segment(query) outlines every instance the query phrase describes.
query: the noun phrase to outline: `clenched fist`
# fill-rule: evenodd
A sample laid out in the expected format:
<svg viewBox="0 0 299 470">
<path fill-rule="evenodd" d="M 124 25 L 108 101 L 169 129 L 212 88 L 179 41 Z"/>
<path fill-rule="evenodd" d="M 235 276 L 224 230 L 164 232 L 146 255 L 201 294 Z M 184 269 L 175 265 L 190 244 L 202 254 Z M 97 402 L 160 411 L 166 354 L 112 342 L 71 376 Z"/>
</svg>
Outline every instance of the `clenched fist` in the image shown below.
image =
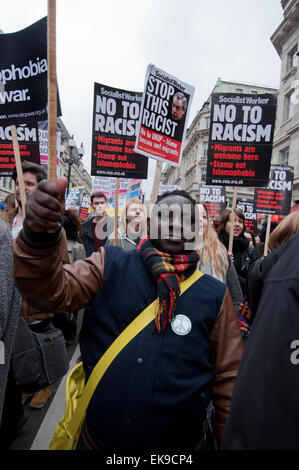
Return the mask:
<svg viewBox="0 0 299 470">
<path fill-rule="evenodd" d="M 26 207 L 26 222 L 29 229 L 34 232 L 39 233 L 47 231 L 54 231 L 60 228 L 60 221 L 64 211 L 64 202 L 65 192 L 69 181 L 64 177 L 57 179 L 56 188 L 53 184 L 46 180 L 41 181 L 36 188 L 32 191 L 28 197 Z"/>
</svg>

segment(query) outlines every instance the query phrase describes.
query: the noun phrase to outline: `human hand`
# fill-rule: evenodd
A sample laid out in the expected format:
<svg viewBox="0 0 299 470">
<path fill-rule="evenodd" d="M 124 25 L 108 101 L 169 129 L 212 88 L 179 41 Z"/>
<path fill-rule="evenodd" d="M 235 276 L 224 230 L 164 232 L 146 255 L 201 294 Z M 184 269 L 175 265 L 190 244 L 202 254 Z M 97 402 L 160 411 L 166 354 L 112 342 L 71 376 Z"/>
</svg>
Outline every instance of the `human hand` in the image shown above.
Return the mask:
<svg viewBox="0 0 299 470">
<path fill-rule="evenodd" d="M 230 256 L 232 263 L 234 263 L 234 257 L 232 253 L 228 253 L 229 257 Z"/>
<path fill-rule="evenodd" d="M 42 180 L 34 190 L 28 196 L 26 207 L 26 222 L 29 229 L 34 232 L 38 233 L 57 230 L 60 226 L 60 221 L 64 211 L 64 204 L 65 202 L 64 197 L 68 182 L 67 178 L 63 177 L 57 180 L 56 187 L 53 184 L 46 180 Z"/>
</svg>

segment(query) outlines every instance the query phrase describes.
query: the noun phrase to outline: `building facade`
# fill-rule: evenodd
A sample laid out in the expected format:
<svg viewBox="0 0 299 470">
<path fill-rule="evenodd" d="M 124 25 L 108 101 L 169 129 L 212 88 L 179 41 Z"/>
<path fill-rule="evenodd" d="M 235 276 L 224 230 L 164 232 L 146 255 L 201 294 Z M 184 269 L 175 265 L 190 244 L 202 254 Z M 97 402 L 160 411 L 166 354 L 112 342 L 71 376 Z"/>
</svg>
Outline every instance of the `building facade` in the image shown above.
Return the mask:
<svg viewBox="0 0 299 470">
<path fill-rule="evenodd" d="M 68 143 L 71 138 L 71 136 L 64 125 L 61 119 L 58 117 L 57 124 L 57 129 L 61 134 L 61 142 L 60 157 L 58 173 L 58 177 L 64 176 L 68 177 L 69 168 L 69 164 L 66 162 L 71 158 L 75 161 L 71 166 L 71 171 L 69 187 L 70 191 L 74 187 L 81 186 L 85 186 L 85 192 L 91 194 L 92 182 L 92 178 L 84 167 L 79 155 L 78 148 L 76 145 L 73 149 L 70 149 Z"/>
<path fill-rule="evenodd" d="M 277 52 L 281 59 L 281 69 L 280 82 L 274 139 L 272 158 L 273 164 L 289 165 L 294 167 L 294 178 L 292 198 L 292 203 L 299 203 L 299 0 L 282 0 L 281 3 L 283 10 L 284 19 L 273 34 L 271 40 Z"/>
<path fill-rule="evenodd" d="M 194 199 L 199 200 L 199 184 L 205 183 L 206 179 L 207 159 L 207 155 L 211 108 L 211 98 L 212 94 L 217 92 L 228 93 L 244 93 L 251 94 L 270 93 L 277 94 L 278 90 L 274 88 L 265 87 L 241 83 L 224 81 L 219 77 L 209 97 L 198 112 L 187 131 L 184 147 L 181 167 L 168 166 L 163 170 L 161 184 L 177 185 L 188 192 Z M 238 188 L 238 200 L 249 201 L 253 200 L 254 192 L 254 188 L 244 187 Z M 226 199 L 228 207 L 232 205 L 233 191 L 233 187 L 226 185 Z"/>
</svg>

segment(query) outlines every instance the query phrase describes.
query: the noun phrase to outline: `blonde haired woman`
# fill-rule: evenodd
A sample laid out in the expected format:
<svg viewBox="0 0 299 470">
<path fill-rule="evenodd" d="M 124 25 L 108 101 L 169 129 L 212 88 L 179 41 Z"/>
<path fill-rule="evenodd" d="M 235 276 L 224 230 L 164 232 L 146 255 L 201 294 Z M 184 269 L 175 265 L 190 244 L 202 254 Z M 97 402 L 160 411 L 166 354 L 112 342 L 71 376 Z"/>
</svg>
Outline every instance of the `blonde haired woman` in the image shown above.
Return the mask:
<svg viewBox="0 0 299 470">
<path fill-rule="evenodd" d="M 299 210 L 298 210 L 291 213 L 284 217 L 275 229 L 271 232 L 269 240 L 268 248 L 271 253 L 274 250 L 279 246 L 283 244 L 293 235 L 299 231 Z"/>
<path fill-rule="evenodd" d="M 146 210 L 144 206 L 141 201 L 137 198 L 132 198 L 125 204 L 122 212 L 120 224 L 117 235 L 117 242 L 116 246 L 119 246 L 126 250 L 137 248 L 141 238 L 145 234 L 146 230 Z M 110 235 L 108 240 L 107 245 L 113 245 L 114 239 L 114 233 Z"/>
<path fill-rule="evenodd" d="M 242 292 L 236 271 L 224 245 L 219 241 L 217 234 L 213 228 L 211 222 L 206 205 L 201 202 L 198 207 L 201 222 L 200 227 L 199 247 L 200 255 L 200 259 L 197 267 L 204 273 L 212 276 L 225 283 L 229 289 L 235 309 L 237 312 L 242 300 Z"/>
</svg>

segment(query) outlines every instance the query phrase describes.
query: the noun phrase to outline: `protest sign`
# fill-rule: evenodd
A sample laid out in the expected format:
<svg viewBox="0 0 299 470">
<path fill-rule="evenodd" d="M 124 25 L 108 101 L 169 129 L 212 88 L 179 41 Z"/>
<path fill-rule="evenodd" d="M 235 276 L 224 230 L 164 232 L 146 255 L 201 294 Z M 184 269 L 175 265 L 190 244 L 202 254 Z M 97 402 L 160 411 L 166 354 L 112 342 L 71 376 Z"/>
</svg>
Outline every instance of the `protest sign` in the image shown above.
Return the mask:
<svg viewBox="0 0 299 470">
<path fill-rule="evenodd" d="M 48 100 L 47 89 L 47 74 L 48 70 L 47 57 L 47 16 L 28 27 L 18 32 L 5 34 L 0 34 L 0 80 L 4 87 L 0 92 L 0 121 L 2 126 L 7 126 L 13 124 L 31 124 L 43 119 L 47 119 L 47 106 Z M 61 115 L 60 105 L 57 114 Z"/>
<path fill-rule="evenodd" d="M 33 126 L 20 125 L 16 128 L 17 140 L 19 143 L 19 153 L 22 161 L 26 160 L 40 165 L 39 139 L 37 124 L 31 125 Z M 13 138 L 11 126 L 5 127 L 0 126 L 0 176 L 11 176 L 16 165 L 14 148 L 12 143 Z"/>
<path fill-rule="evenodd" d="M 209 215 L 212 220 L 219 219 L 223 210 L 224 210 L 226 206 L 226 202 L 225 189 L 223 186 L 215 187 L 217 186 L 211 186 L 200 184 L 199 187 L 199 202 L 204 203 L 207 207 Z"/>
<path fill-rule="evenodd" d="M 120 191 L 126 192 L 128 187 L 129 187 L 130 179 L 124 178 L 110 178 L 110 186 L 112 191 L 115 191 L 117 186 L 117 179 L 119 179 L 119 187 Z M 131 181 L 136 181 L 136 179 L 134 179 Z"/>
<path fill-rule="evenodd" d="M 243 201 L 238 201 L 236 207 L 237 210 L 241 210 L 244 214 L 245 218 L 245 227 L 249 230 L 254 234 L 258 233 L 257 232 L 257 215 L 255 211 L 254 213 L 254 204 L 253 202 Z"/>
<path fill-rule="evenodd" d="M 86 219 L 88 218 L 91 207 L 90 206 L 90 195 L 86 193 L 84 193 L 82 197 L 82 198 L 80 206 L 79 215 L 80 219 Z"/>
<path fill-rule="evenodd" d="M 123 207 L 126 201 L 126 196 L 128 185 L 129 180 L 120 178 L 111 178 L 111 188 L 109 202 L 108 211 L 107 209 L 108 214 L 117 216 L 122 213 Z"/>
<path fill-rule="evenodd" d="M 92 180 L 92 193 L 97 192 L 101 192 L 107 196 L 108 198 L 111 188 L 111 178 L 99 177 L 93 177 Z"/>
<path fill-rule="evenodd" d="M 48 130 L 40 127 L 40 123 L 38 123 L 39 148 L 40 154 L 40 164 L 44 165 L 48 165 Z M 61 132 L 57 132 L 56 142 L 56 146 L 57 166 L 59 166 L 59 161 L 61 142 Z"/>
<path fill-rule="evenodd" d="M 212 98 L 210 126 L 208 149 L 207 170 L 206 184 L 211 185 L 215 184 L 222 185 L 262 187 L 268 185 L 272 148 L 277 99 L 275 94 L 261 94 L 257 95 L 224 93 L 213 93 Z"/>
<path fill-rule="evenodd" d="M 140 179 L 131 179 L 129 181 L 126 193 L 126 201 L 127 201 L 133 198 L 140 198 L 141 194 L 141 186 L 142 180 Z"/>
<path fill-rule="evenodd" d="M 287 215 L 290 211 L 294 173 L 294 168 L 290 166 L 271 165 L 269 181 L 267 188 L 256 188 L 254 198 L 254 212 L 266 214 Z"/>
<path fill-rule="evenodd" d="M 181 166 L 182 150 L 182 146 L 184 141 L 190 108 L 194 92 L 194 88 L 151 64 L 147 67 L 143 97 L 138 127 L 138 133 L 135 145 L 135 151 L 149 157 L 169 163 L 175 166 Z"/>
<path fill-rule="evenodd" d="M 69 192 L 66 199 L 65 204 L 67 208 L 72 207 L 76 207 L 80 206 L 80 202 L 81 196 L 82 195 L 85 188 L 85 186 L 80 186 L 76 187 L 73 187 Z"/>
<path fill-rule="evenodd" d="M 134 151 L 137 124 L 139 116 L 142 93 L 135 92 L 118 89 L 95 83 L 94 86 L 94 97 L 92 141 L 91 175 L 96 176 L 108 176 L 147 179 L 148 159 Z"/>
</svg>

